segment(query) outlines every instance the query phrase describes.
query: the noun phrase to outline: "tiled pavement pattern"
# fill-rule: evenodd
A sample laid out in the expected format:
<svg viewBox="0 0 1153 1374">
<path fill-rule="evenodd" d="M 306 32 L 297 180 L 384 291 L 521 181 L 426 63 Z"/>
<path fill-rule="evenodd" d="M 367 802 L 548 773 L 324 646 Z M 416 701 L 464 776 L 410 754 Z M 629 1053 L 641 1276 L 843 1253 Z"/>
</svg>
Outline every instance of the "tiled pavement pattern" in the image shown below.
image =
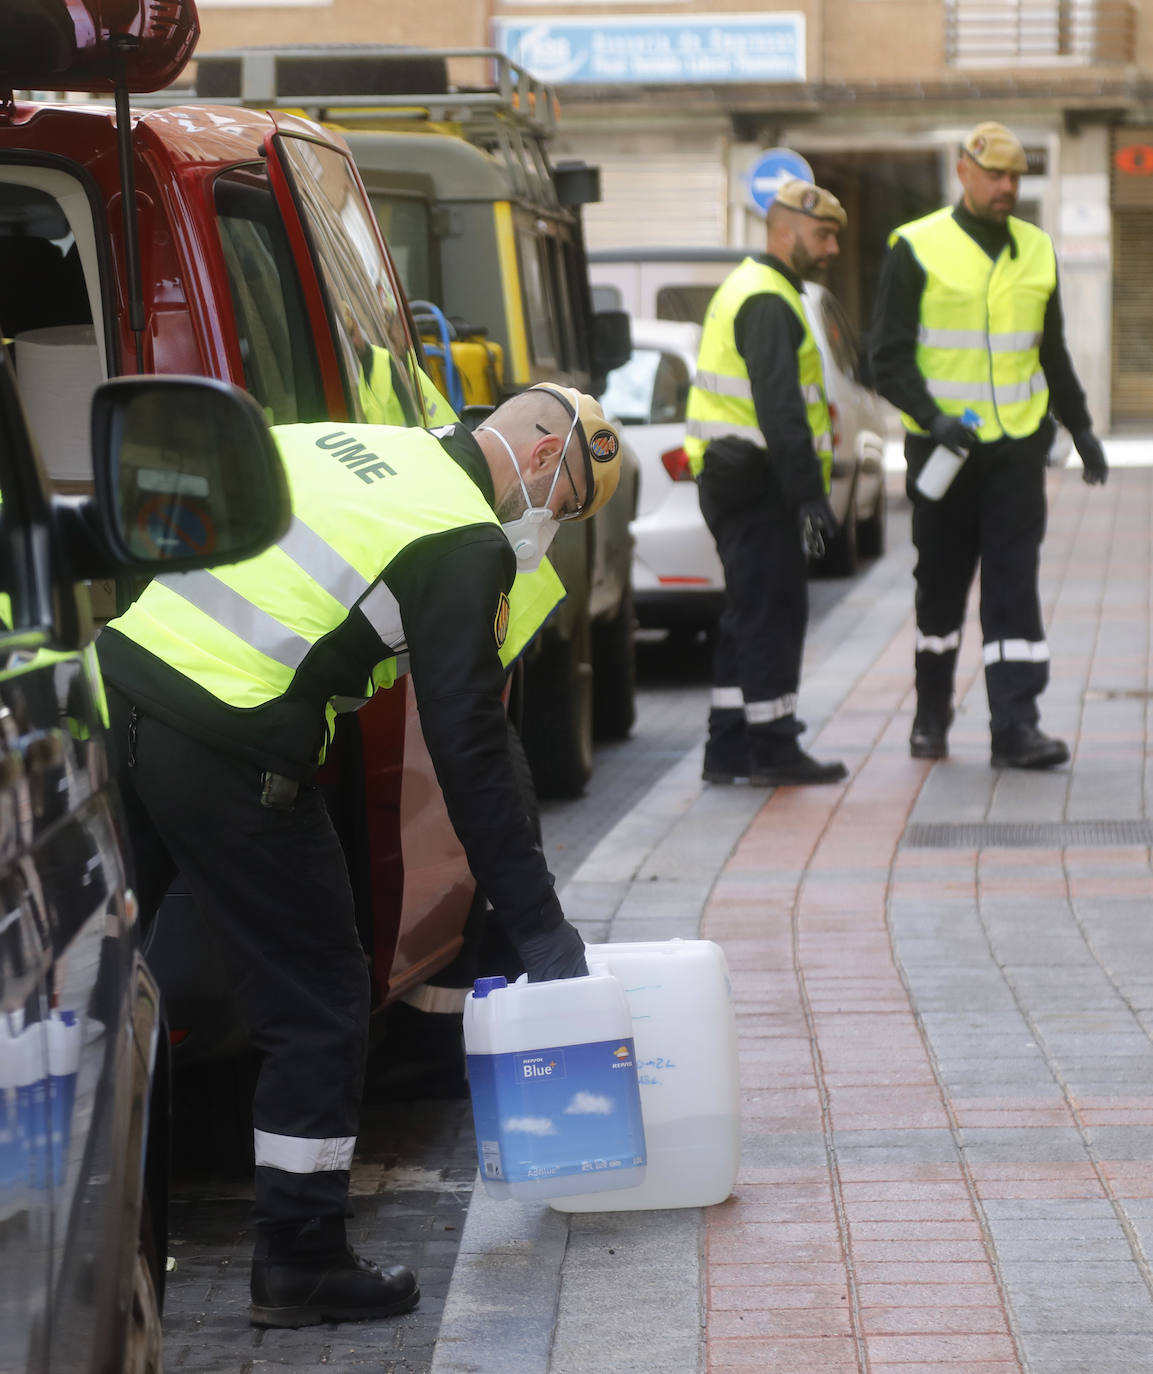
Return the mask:
<svg viewBox="0 0 1153 1374">
<path fill-rule="evenodd" d="M 698 755 L 677 766 L 600 845 L 568 884 L 565 901 L 589 939 L 701 934 L 724 943 L 734 977 L 745 1100 L 743 1167 L 734 1198 L 712 1210 L 567 1218 L 541 1207 L 473 1200 L 434 1358 L 432 1374 L 658 1374 L 751 1370 L 785 1374 L 1147 1374 L 1153 1371 L 1153 881 L 1147 845 L 1062 843 L 1061 822 L 1147 820 L 1153 471 L 1124 470 L 1091 492 L 1074 471 L 1051 475 L 1051 519 L 1042 577 L 1055 668 L 1043 722 L 1074 745 L 1073 767 L 1046 776 L 990 770 L 978 625 L 966 626 L 960 711 L 947 764 L 910 761 L 911 555 L 890 556 L 865 576 L 810 640 L 802 700 L 824 755 L 843 755 L 852 768 L 846 786 L 762 794 L 700 785 Z M 905 842 L 910 824 L 1033 824 L 1048 845 L 1000 846 L 921 848 Z"/>
</svg>

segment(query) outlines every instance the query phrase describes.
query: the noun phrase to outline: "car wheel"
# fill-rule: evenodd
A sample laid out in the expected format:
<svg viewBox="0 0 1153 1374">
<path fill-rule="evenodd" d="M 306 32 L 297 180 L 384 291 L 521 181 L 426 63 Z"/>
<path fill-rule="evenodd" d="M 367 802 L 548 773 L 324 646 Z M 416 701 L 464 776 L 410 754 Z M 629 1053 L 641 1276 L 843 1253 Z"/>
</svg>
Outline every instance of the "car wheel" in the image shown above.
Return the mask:
<svg viewBox="0 0 1153 1374">
<path fill-rule="evenodd" d="M 873 558 L 880 557 L 885 553 L 886 538 L 887 500 L 885 483 L 882 477 L 873 514 L 857 524 L 857 538 L 858 552 L 863 556 Z"/>
<path fill-rule="evenodd" d="M 846 577 L 856 574 L 859 560 L 858 554 L 857 494 L 855 484 L 848 509 L 836 536 L 827 548 L 818 566 L 819 573 L 833 577 Z"/>
<path fill-rule="evenodd" d="M 155 1254 L 154 1234 L 146 1198 L 142 1216 L 133 1273 L 133 1288 L 128 1316 L 122 1365 L 123 1374 L 162 1374 L 163 1365 L 162 1348 L 163 1341 L 156 1267 L 160 1258 Z"/>
<path fill-rule="evenodd" d="M 629 735 L 636 718 L 635 699 L 636 675 L 634 631 L 635 618 L 631 586 L 626 586 L 617 609 L 611 618 L 595 624 L 592 631 L 594 728 L 596 737 L 607 740 L 623 740 Z"/>
<path fill-rule="evenodd" d="M 587 621 L 568 638 L 545 639 L 538 654 L 525 665 L 521 734 L 537 791 L 541 797 L 570 798 L 580 796 L 591 775 L 593 760 L 593 673 L 588 650 L 589 636 Z"/>
</svg>

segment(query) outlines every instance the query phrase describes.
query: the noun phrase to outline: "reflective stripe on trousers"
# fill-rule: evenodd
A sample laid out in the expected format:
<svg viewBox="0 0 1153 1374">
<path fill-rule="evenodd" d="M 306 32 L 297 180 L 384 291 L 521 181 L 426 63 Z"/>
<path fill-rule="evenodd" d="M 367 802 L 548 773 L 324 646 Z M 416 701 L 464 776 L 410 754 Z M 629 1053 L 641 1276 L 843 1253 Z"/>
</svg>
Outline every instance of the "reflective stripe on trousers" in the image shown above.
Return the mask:
<svg viewBox="0 0 1153 1374">
<path fill-rule="evenodd" d="M 797 713 L 798 694 L 792 693 L 767 701 L 746 702 L 740 687 L 713 687 L 711 697 L 711 706 L 715 709 L 743 709 L 747 722 L 752 725 L 769 723 Z"/>
<path fill-rule="evenodd" d="M 1046 641 L 1029 641 L 1021 639 L 1010 639 L 986 643 L 983 648 L 984 663 L 988 665 L 1000 662 L 1009 663 L 1047 663 L 1050 659 L 1049 647 Z"/>
<path fill-rule="evenodd" d="M 918 630 L 916 635 L 915 652 L 919 653 L 923 652 L 942 654 L 959 649 L 961 634 L 959 629 L 942 636 L 929 635 Z"/>
<path fill-rule="evenodd" d="M 305 1174 L 349 1170 L 356 1142 L 356 1136 L 314 1139 L 275 1134 L 254 1129 L 255 1164 L 259 1167 L 269 1167 L 296 1174 Z"/>
</svg>

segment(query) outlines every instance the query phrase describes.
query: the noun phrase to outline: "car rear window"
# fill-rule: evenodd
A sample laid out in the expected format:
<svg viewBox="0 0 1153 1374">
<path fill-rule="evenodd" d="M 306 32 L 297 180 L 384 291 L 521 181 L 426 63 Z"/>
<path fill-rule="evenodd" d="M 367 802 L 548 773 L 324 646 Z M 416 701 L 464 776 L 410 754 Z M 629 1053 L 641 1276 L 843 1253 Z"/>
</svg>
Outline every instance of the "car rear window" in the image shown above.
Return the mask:
<svg viewBox="0 0 1153 1374">
<path fill-rule="evenodd" d="M 715 284 L 665 285 L 658 290 L 656 301 L 656 315 L 658 319 L 694 323 L 703 325 L 708 306 L 717 289 Z"/>
<path fill-rule="evenodd" d="M 603 409 L 624 424 L 663 424 L 684 422 L 688 391 L 691 379 L 687 365 L 678 355 L 654 349 L 635 348 L 628 362 L 608 374 L 606 389 L 602 397 Z"/>
</svg>

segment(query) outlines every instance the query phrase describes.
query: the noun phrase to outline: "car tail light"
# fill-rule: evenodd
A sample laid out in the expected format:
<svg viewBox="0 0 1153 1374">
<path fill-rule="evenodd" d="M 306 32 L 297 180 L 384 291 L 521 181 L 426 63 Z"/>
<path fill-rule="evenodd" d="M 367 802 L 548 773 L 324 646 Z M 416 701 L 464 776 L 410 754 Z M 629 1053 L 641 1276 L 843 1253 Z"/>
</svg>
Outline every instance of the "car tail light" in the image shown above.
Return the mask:
<svg viewBox="0 0 1153 1374">
<path fill-rule="evenodd" d="M 835 455 L 840 450 L 840 441 L 841 437 L 838 425 L 839 419 L 839 412 L 835 403 L 830 402 L 828 406 L 830 421 L 830 431 L 833 451 Z"/>
<path fill-rule="evenodd" d="M 682 446 L 661 453 L 661 462 L 672 481 L 692 481 L 693 477 L 688 456 Z"/>
</svg>

